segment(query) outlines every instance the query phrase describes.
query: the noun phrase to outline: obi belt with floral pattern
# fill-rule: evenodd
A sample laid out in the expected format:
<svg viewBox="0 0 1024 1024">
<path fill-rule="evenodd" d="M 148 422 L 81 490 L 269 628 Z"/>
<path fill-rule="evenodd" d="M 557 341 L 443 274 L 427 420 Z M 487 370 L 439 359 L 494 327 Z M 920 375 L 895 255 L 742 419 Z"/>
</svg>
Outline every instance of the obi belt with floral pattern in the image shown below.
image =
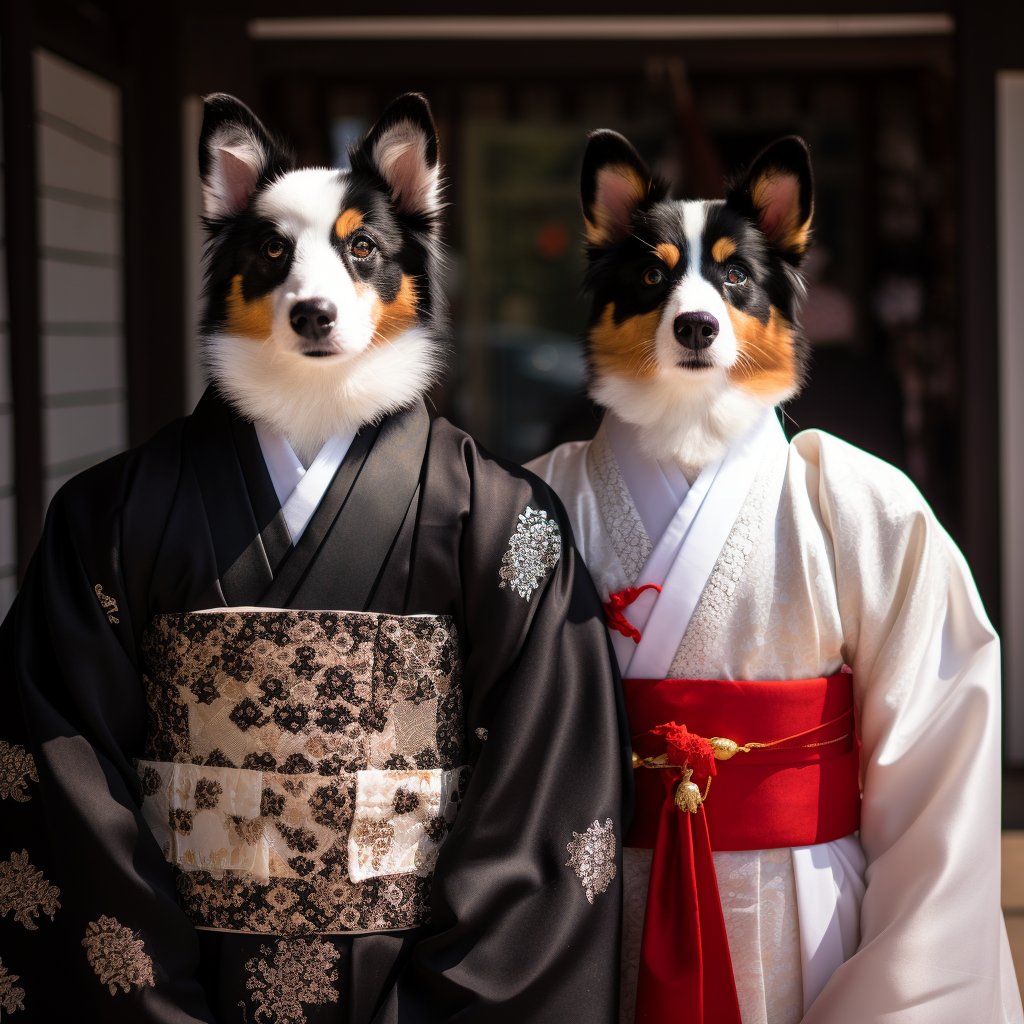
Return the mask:
<svg viewBox="0 0 1024 1024">
<path fill-rule="evenodd" d="M 145 817 L 176 875 L 183 904 L 197 927 L 255 933 L 358 933 L 414 927 L 428 920 L 431 877 L 438 852 L 455 817 L 467 770 L 463 768 L 463 721 L 458 640 L 452 618 L 351 612 L 228 609 L 156 616 L 143 637 L 144 674 L 150 718 L 145 759 L 138 762 Z"/>
</svg>

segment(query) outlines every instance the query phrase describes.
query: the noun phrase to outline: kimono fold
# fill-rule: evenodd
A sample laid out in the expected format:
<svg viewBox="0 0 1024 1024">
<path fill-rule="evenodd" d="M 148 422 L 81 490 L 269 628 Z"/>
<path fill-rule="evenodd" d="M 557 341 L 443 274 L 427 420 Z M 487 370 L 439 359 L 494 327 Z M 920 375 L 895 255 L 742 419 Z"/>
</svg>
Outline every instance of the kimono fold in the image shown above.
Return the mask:
<svg viewBox="0 0 1024 1024">
<path fill-rule="evenodd" d="M 806 431 L 787 443 L 773 411 L 689 484 L 678 467 L 649 457 L 637 430 L 608 413 L 593 441 L 563 446 L 529 465 L 560 494 L 601 598 L 654 583 L 623 612 L 641 641 L 617 631 L 611 639 L 626 680 L 783 681 L 833 677 L 849 667 L 860 748 L 860 832 L 809 845 L 715 850 L 713 860 L 743 1024 L 859 1024 L 876 1019 L 911 1024 L 1020 1021 L 1021 1007 L 1000 909 L 1000 740 L 998 643 L 962 557 L 912 484 L 897 470 L 822 432 Z M 652 852 L 632 847 L 625 854 L 622 1021 L 632 1021 Z M 709 811 L 728 764 L 711 784 Z M 771 802 L 762 813 L 771 825 Z"/>
<path fill-rule="evenodd" d="M 0 725 L 4 827 L 0 855 L 0 1005 L 33 1020 L 321 1024 L 483 1021 L 612 1020 L 618 998 L 612 970 L 619 930 L 622 785 L 628 753 L 601 609 L 557 500 L 535 477 L 492 460 L 464 435 L 417 404 L 357 433 L 312 515 L 278 498 L 255 430 L 211 390 L 193 413 L 146 444 L 73 479 L 53 500 L 40 546 L 1 633 L 9 713 Z"/>
</svg>

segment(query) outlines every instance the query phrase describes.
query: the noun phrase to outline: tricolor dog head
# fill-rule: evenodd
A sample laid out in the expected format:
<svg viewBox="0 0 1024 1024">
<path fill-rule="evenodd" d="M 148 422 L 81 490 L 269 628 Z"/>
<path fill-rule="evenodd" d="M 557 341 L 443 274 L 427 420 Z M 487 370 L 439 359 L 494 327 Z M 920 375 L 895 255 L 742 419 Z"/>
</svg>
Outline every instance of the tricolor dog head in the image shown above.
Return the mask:
<svg viewBox="0 0 1024 1024">
<path fill-rule="evenodd" d="M 719 455 L 733 438 L 745 431 L 764 410 L 793 396 L 800 389 L 807 350 L 796 319 L 804 287 L 798 270 L 808 245 L 813 203 L 812 175 L 806 143 L 796 137 L 786 137 L 767 147 L 721 201 L 671 201 L 629 141 L 612 131 L 598 131 L 591 136 L 582 171 L 582 198 L 589 263 L 586 285 L 594 300 L 586 341 L 592 398 L 638 427 L 652 456 L 676 459 L 686 470 L 695 471 Z"/>
<path fill-rule="evenodd" d="M 350 155 L 351 170 L 294 167 L 292 159 L 247 107 L 232 96 L 207 96 L 199 150 L 204 220 L 209 238 L 201 331 L 209 373 L 220 390 L 247 417 L 268 422 L 288 438 L 302 458 L 310 458 L 331 434 L 370 422 L 413 401 L 433 383 L 441 363 L 436 335 L 445 318 L 438 284 L 440 181 L 436 133 L 426 99 L 412 93 L 396 100 Z"/>
</svg>

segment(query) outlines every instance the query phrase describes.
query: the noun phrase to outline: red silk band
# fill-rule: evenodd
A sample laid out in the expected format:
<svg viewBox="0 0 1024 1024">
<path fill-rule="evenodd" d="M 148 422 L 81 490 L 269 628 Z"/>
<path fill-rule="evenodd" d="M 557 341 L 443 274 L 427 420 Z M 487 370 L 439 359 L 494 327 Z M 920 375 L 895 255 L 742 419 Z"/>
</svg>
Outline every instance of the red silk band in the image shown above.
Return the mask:
<svg viewBox="0 0 1024 1024">
<path fill-rule="evenodd" d="M 840 838 L 859 828 L 859 753 L 854 734 L 852 676 L 842 673 L 826 678 L 778 681 L 624 680 L 625 694 L 635 753 L 646 758 L 666 753 L 666 739 L 653 731 L 671 722 L 682 723 L 696 736 L 729 738 L 738 744 L 782 742 L 764 749 L 753 749 L 719 762 L 707 799 L 694 814 L 678 810 L 673 796 L 683 774 L 679 769 L 636 770 L 636 812 L 625 845 L 654 849 L 641 949 L 636 1024 L 667 1024 L 671 1022 L 740 1024 L 740 1015 L 711 851 L 746 850 L 808 845 Z M 694 781 L 704 793 L 707 779 L 694 774 Z"/>
</svg>

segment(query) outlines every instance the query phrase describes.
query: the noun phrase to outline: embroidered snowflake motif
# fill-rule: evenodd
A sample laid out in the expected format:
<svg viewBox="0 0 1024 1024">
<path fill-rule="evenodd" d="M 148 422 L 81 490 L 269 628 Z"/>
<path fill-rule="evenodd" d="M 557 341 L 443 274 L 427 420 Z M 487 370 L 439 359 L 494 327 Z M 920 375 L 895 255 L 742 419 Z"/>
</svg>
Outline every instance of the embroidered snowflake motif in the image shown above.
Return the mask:
<svg viewBox="0 0 1024 1024">
<path fill-rule="evenodd" d="M 155 986 L 152 959 L 146 954 L 143 941 L 115 918 L 104 915 L 97 920 L 89 923 L 81 945 L 85 948 L 87 960 L 102 984 L 107 985 L 110 995 L 116 995 L 119 987 L 123 992 L 129 992 L 134 986 Z"/>
<path fill-rule="evenodd" d="M 17 802 L 26 802 L 31 799 L 26 793 L 28 781 L 38 782 L 37 769 L 32 755 L 22 746 L 0 741 L 0 799 L 12 799 Z"/>
<path fill-rule="evenodd" d="M 338 980 L 336 967 L 337 955 L 331 944 L 316 940 L 279 940 L 275 948 L 260 945 L 260 957 L 252 957 L 244 965 L 249 975 L 245 985 L 253 994 L 254 1011 L 253 1019 L 271 1021 L 277 1024 L 304 1024 L 307 1018 L 301 1004 L 319 1006 L 340 1001 L 335 984 Z"/>
<path fill-rule="evenodd" d="M 605 892 L 616 875 L 616 844 L 612 818 L 607 818 L 603 826 L 597 819 L 583 834 L 573 831 L 573 839 L 566 847 L 569 857 L 564 866 L 572 868 L 582 883 L 588 902 L 593 904 L 595 896 Z"/>
<path fill-rule="evenodd" d="M 0 1009 L 9 1014 L 13 1014 L 17 1010 L 24 1010 L 24 1004 L 25 990 L 13 983 L 19 980 L 19 975 L 9 973 L 0 959 Z"/>
<path fill-rule="evenodd" d="M 58 887 L 48 882 L 42 872 L 29 862 L 27 849 L 18 853 L 13 851 L 8 861 L 0 861 L 0 917 L 5 917 L 9 913 L 28 930 L 38 930 L 33 921 L 41 913 L 46 914 L 52 921 L 61 904 L 58 899 L 60 892 Z"/>
<path fill-rule="evenodd" d="M 525 512 L 519 515 L 519 524 L 509 540 L 509 546 L 504 555 L 499 573 L 501 588 L 510 587 L 526 600 L 557 563 L 561 553 L 561 541 L 559 529 L 553 521 L 549 520 L 545 511 L 527 506 Z"/>
</svg>

